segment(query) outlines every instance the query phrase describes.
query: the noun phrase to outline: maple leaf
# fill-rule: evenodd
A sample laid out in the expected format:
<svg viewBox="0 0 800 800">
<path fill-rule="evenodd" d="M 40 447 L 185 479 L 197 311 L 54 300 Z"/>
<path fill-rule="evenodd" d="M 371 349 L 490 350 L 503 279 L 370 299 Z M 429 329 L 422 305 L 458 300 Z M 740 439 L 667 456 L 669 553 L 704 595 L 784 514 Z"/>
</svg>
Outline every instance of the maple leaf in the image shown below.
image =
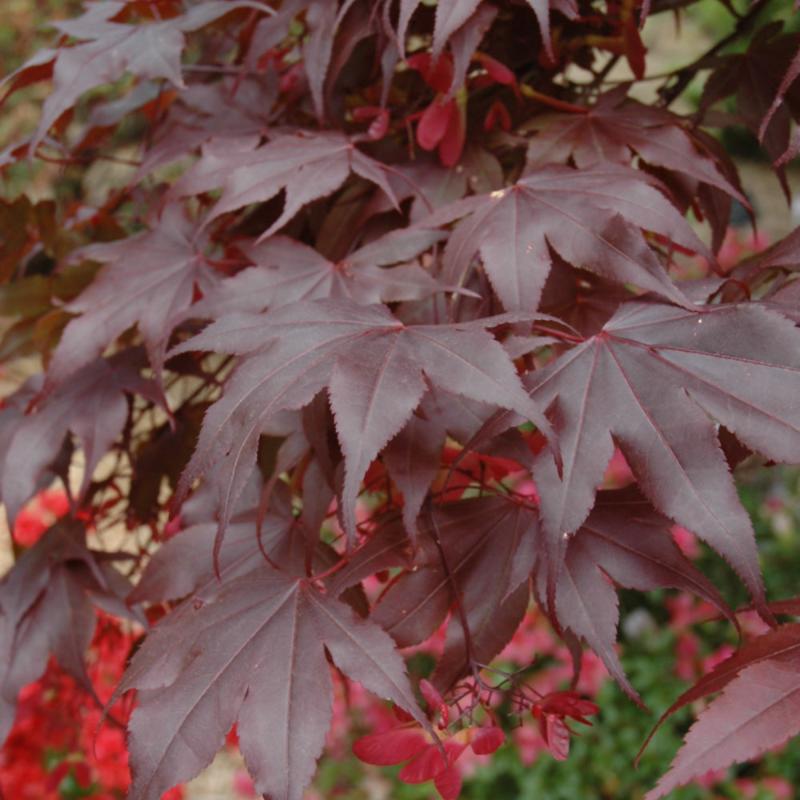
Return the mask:
<svg viewBox="0 0 800 800">
<path fill-rule="evenodd" d="M 383 570 L 396 567 L 413 568 L 414 560 L 408 537 L 403 527 L 396 518 L 390 518 L 379 525 L 377 531 L 348 558 L 346 565 L 335 573 L 327 582 L 327 592 L 335 597 L 340 596 L 346 589 Z"/>
<path fill-rule="evenodd" d="M 707 706 L 690 729 L 681 748 L 667 773 L 662 776 L 656 787 L 645 796 L 647 800 L 657 800 L 676 788 L 709 771 L 726 767 L 733 763 L 753 759 L 783 743 L 800 732 L 800 660 L 794 656 L 761 660 L 746 667 L 726 686 L 721 695 Z"/>
<path fill-rule="evenodd" d="M 443 289 L 433 277 L 417 263 L 405 263 L 386 270 L 385 265 L 409 261 L 445 237 L 441 232 L 421 229 L 413 232 L 405 230 L 395 231 L 363 246 L 337 262 L 330 261 L 316 250 L 289 237 L 275 236 L 260 244 L 243 248 L 245 255 L 254 265 L 225 281 L 190 312 L 195 315 L 207 315 L 214 318 L 235 311 L 258 312 L 271 306 L 306 300 L 329 298 L 346 298 L 362 304 L 421 299 Z"/>
<path fill-rule="evenodd" d="M 417 534 L 417 520 L 431 484 L 442 468 L 442 456 L 446 438 L 449 436 L 462 443 L 470 441 L 493 413 L 492 407 L 439 388 L 431 387 L 419 407 L 402 430 L 384 448 L 381 458 L 390 476 L 403 496 L 402 518 L 408 535 L 415 542 Z M 502 343 L 508 352 L 508 339 Z"/>
<path fill-rule="evenodd" d="M 542 738 L 555 760 L 565 761 L 569 754 L 571 732 L 564 720 L 566 716 L 586 725 L 592 725 L 586 717 L 598 713 L 600 709 L 595 703 L 584 699 L 575 691 L 557 691 L 546 694 L 533 703 L 531 709 L 533 715 L 538 721 Z"/>
<path fill-rule="evenodd" d="M 387 178 L 389 168 L 360 152 L 345 135 L 334 132 L 314 133 L 298 132 L 291 135 L 283 135 L 259 147 L 258 140 L 252 137 L 237 144 L 228 140 L 213 140 L 204 146 L 199 160 L 171 189 L 173 196 L 187 196 L 221 188 L 223 193 L 205 220 L 206 224 L 223 214 L 249 204 L 268 201 L 285 190 L 285 201 L 282 213 L 261 235 L 262 240 L 275 233 L 306 205 L 337 190 L 352 172 L 377 185 L 396 206 L 397 201 Z"/>
<path fill-rule="evenodd" d="M 91 89 L 116 81 L 127 73 L 146 79 L 165 79 L 179 87 L 183 86 L 180 58 L 185 45 L 185 33 L 196 30 L 237 8 L 247 7 L 266 12 L 266 6 L 244 0 L 199 3 L 182 15 L 163 21 L 134 25 L 111 21 L 124 7 L 124 3 L 110 2 L 93 3 L 82 17 L 54 23 L 54 27 L 66 35 L 85 41 L 53 52 L 53 90 L 44 103 L 39 125 L 31 143 L 31 151 L 35 150 L 50 128 L 66 110 L 73 106 L 80 96 Z M 23 66 L 23 70 L 41 66 L 42 56 L 36 56 L 33 63 Z"/>
<path fill-rule="evenodd" d="M 532 398 L 545 408 L 553 404 L 564 460 L 561 477 L 541 456 L 534 460 L 534 471 L 541 496 L 541 516 L 552 570 L 556 570 L 568 538 L 586 519 L 616 441 L 644 492 L 658 510 L 704 539 L 734 567 L 763 611 L 764 596 L 751 521 L 740 503 L 712 421 L 716 419 L 751 449 L 777 461 L 793 461 L 800 453 L 800 410 L 793 399 L 800 388 L 800 335 L 790 321 L 755 304 L 708 307 L 692 312 L 664 305 L 633 302 L 623 306 L 599 333 L 526 378 Z"/>
<path fill-rule="evenodd" d="M 491 27 L 498 13 L 497 9 L 490 5 L 481 4 L 470 18 L 454 33 L 449 42 L 449 48 L 452 53 L 452 78 L 446 97 L 451 98 L 455 97 L 457 91 L 464 85 L 470 64 L 477 55 L 476 51 L 486 33 Z M 492 67 L 500 63 L 482 54 L 485 60 Z M 513 82 L 515 78 L 511 72 L 507 77 Z"/>
<path fill-rule="evenodd" d="M 13 407 L 0 410 L 0 420 L 7 414 L 15 421 L 13 431 L 9 431 L 0 472 L 0 490 L 11 525 L 24 503 L 31 498 L 58 455 L 68 432 L 73 435 L 82 449 L 85 462 L 83 479 L 78 492 L 78 500 L 82 497 L 100 460 L 123 429 L 128 413 L 126 394 L 136 393 L 155 401 L 159 398 L 152 383 L 140 377 L 137 362 L 127 352 L 116 358 L 95 360 L 76 372 L 68 383 L 46 397 L 33 411 L 20 418 Z"/>
<path fill-rule="evenodd" d="M 782 22 L 774 22 L 763 27 L 752 37 L 746 52 L 715 58 L 715 68 L 704 85 L 700 105 L 702 112 L 725 98 L 735 95 L 738 114 L 744 124 L 760 141 L 773 163 L 778 162 L 790 146 L 792 118 L 800 115 L 800 85 L 796 81 L 784 88 L 784 78 L 791 73 L 800 40 L 798 33 L 781 33 Z M 791 197 L 783 165 L 778 165 L 776 171 L 787 198 Z"/>
<path fill-rule="evenodd" d="M 146 347 L 154 372 L 159 379 L 171 330 L 191 304 L 197 288 L 206 293 L 215 286 L 217 279 L 213 269 L 207 265 L 202 249 L 205 238 L 184 215 L 179 205 L 168 206 L 154 229 L 114 242 L 90 245 L 79 252 L 80 257 L 108 264 L 91 284 L 74 300 L 64 306 L 64 310 L 80 315 L 68 323 L 54 352 L 48 369 L 45 391 L 60 383 L 101 354 L 105 347 L 133 325 L 137 326 Z"/>
<path fill-rule="evenodd" d="M 733 273 L 736 279 L 748 283 L 756 281 L 762 273 L 766 273 L 768 270 L 796 272 L 800 271 L 800 228 L 797 228 L 785 237 L 779 240 L 764 250 L 749 257 L 738 264 Z"/>
<path fill-rule="evenodd" d="M 435 57 L 441 53 L 448 41 L 474 14 L 479 13 L 482 4 L 481 0 L 441 0 L 437 2 L 433 41 L 433 53 Z M 544 45 L 548 56 L 553 56 L 549 17 L 551 8 L 556 9 L 570 18 L 576 18 L 578 11 L 576 0 L 526 0 L 536 16 Z M 408 25 L 421 0 L 401 0 L 397 33 L 401 44 L 404 42 Z"/>
<path fill-rule="evenodd" d="M 184 496 L 194 480 L 204 472 L 219 490 L 220 534 L 224 531 L 234 503 L 253 465 L 259 436 L 277 411 L 306 406 L 318 392 L 327 387 L 346 467 L 340 507 L 346 532 L 352 537 L 355 532 L 354 506 L 362 477 L 382 448 L 401 430 L 426 392 L 427 381 L 477 400 L 520 411 L 548 436 L 551 427 L 537 406 L 528 400 L 507 354 L 485 329 L 519 318 L 511 314 L 451 325 L 404 325 L 381 306 L 361 306 L 345 301 L 297 302 L 259 315 L 233 314 L 223 317 L 193 339 L 172 351 L 211 350 L 246 356 L 228 381 L 223 397 L 208 410 L 195 453 L 182 478 L 178 496 Z"/>
<path fill-rule="evenodd" d="M 714 259 L 683 216 L 710 223 L 712 252 L 721 246 L 734 199 L 746 202 L 726 143 L 711 135 L 712 105 L 759 137 L 779 172 L 800 146 L 800 35 L 764 21 L 763 0 L 736 17 L 699 57 L 664 75 L 660 103 L 638 103 L 601 68 L 609 54 L 626 57 L 638 80 L 646 67 L 640 29 L 650 2 L 578 3 L 574 0 L 367 0 L 279 0 L 99 0 L 54 28 L 60 39 L 3 81 L 0 103 L 34 82 L 53 80 L 34 136 L 0 150 L 0 172 L 37 157 L 58 166 L 54 199 L 0 204 L 0 313 L 17 318 L 0 339 L 0 362 L 39 352 L 48 368 L 0 404 L 0 493 L 11 515 L 56 478 L 69 489 L 74 448 L 85 456 L 84 484 L 64 502 L 101 531 L 121 519 L 137 527 L 136 589 L 111 567 L 127 554 L 91 552 L 77 523 L 63 522 L 23 555 L 0 586 L 0 733 L 6 732 L 21 684 L 40 672 L 52 652 L 89 689 L 82 661 L 97 605 L 121 617 L 142 601 L 170 611 L 136 656 L 121 687 L 141 692 L 131 727 L 134 800 L 151 800 L 207 763 L 236 721 L 258 791 L 275 800 L 299 800 L 321 750 L 331 715 L 330 670 L 336 667 L 417 714 L 406 726 L 360 740 L 355 750 L 378 763 L 403 762 L 398 777 L 455 800 L 462 786 L 457 756 L 493 752 L 504 739 L 498 727 L 466 728 L 464 715 L 495 720 L 490 695 L 477 686 L 450 709 L 442 694 L 490 661 L 519 628 L 532 591 L 579 669 L 582 646 L 591 647 L 633 697 L 616 652 L 619 588 L 680 587 L 731 614 L 714 588 L 676 548 L 669 526 L 677 520 L 717 548 L 743 578 L 763 618 L 800 603 L 765 603 L 750 522 L 738 501 L 729 470 L 753 449 L 772 461 L 799 460 L 800 258 L 796 233 L 726 274 L 675 283 L 667 273 L 688 274 L 673 252 Z M 800 625 L 782 626 L 750 642 L 677 699 L 670 711 L 718 691 L 658 792 L 796 732 Z M 512 698 L 529 709 L 555 759 L 567 757 L 572 726 L 598 709 L 572 692 L 537 693 Z M 444 651 L 420 692 L 429 706 L 426 720 L 416 707 L 395 645 L 419 643 L 439 629 Z M 684 118 L 667 110 L 702 70 L 711 70 L 697 115 Z M 597 491 L 611 456 L 642 489 Z M 64 762 L 49 778 L 81 775 L 89 769 Z M 161 377 L 173 331 L 181 344 Z M 578 77 L 587 67 L 598 73 L 590 87 Z"/>
<path fill-rule="evenodd" d="M 86 548 L 82 525 L 71 520 L 59 522 L 44 533 L 37 543 L 24 553 L 0 582 L 0 647 L 4 655 L 0 676 L 0 744 L 5 740 L 14 722 L 17 698 L 22 688 L 36 679 L 45 671 L 50 655 L 101 705 L 96 696 L 84 662 L 84 654 L 91 642 L 96 620 L 93 604 L 110 603 L 114 614 L 127 615 L 122 599 L 130 588 L 124 577 Z"/>
<path fill-rule="evenodd" d="M 145 153 L 136 176 L 144 177 L 160 166 L 174 162 L 212 139 L 221 140 L 229 137 L 233 142 L 265 134 L 269 126 L 273 104 L 278 94 L 277 78 L 271 71 L 263 75 L 238 76 L 224 79 L 214 84 L 198 84 L 187 86 L 168 110 L 163 121 L 155 130 L 152 144 Z M 97 124 L 99 114 L 96 109 L 90 122 Z"/>
<path fill-rule="evenodd" d="M 377 604 L 371 616 L 401 647 L 417 644 L 430 636 L 441 623 L 452 606 L 457 591 L 469 630 L 469 651 L 460 617 L 455 614 L 449 625 L 443 655 L 432 680 L 445 691 L 469 669 L 469 658 L 486 664 L 503 648 L 516 629 L 527 607 L 528 594 L 527 579 L 534 565 L 537 521 L 535 511 L 502 497 L 488 497 L 463 501 L 437 509 L 427 518 L 420 538 L 422 550 L 415 566 L 396 580 Z M 443 568 L 442 559 L 447 561 L 447 569 Z"/>
<path fill-rule="evenodd" d="M 632 699 L 641 704 L 640 698 L 628 681 L 614 648 L 619 618 L 617 595 L 613 584 L 642 591 L 664 588 L 677 588 L 692 592 L 712 604 L 732 620 L 733 614 L 711 582 L 685 558 L 674 542 L 671 533 L 671 522 L 655 512 L 646 500 L 633 489 L 600 492 L 593 511 L 581 528 L 570 538 L 563 567 L 559 572 L 555 598 L 555 615 L 560 625 L 585 641 L 603 661 L 609 672 Z M 540 590 L 545 589 L 545 570 L 539 572 Z"/>
<path fill-rule="evenodd" d="M 308 558 L 303 520 L 293 516 L 290 497 L 284 484 L 278 482 L 271 494 L 268 513 L 261 514 L 257 506 L 258 496 L 252 498 L 256 504 L 235 514 L 230 524 L 215 565 L 213 556 L 217 530 L 216 522 L 197 522 L 182 530 L 162 545 L 150 559 L 139 581 L 127 597 L 127 602 L 132 605 L 179 600 L 191 595 L 199 602 L 216 593 L 220 582 L 227 582 L 253 571 L 253 565 L 264 561 L 264 555 L 293 577 L 304 577 L 308 568 L 321 571 L 338 561 L 339 555 L 328 545 L 315 539 Z M 360 611 L 363 604 L 362 596 L 357 592 L 346 590 L 360 579 L 348 580 L 338 589 L 335 584 L 342 574 L 368 568 L 371 575 L 385 560 L 386 566 L 398 564 L 399 555 L 380 554 L 381 537 L 376 536 L 374 542 L 379 547 L 360 547 L 348 564 L 328 582 L 328 592 L 335 597 L 340 596 Z M 186 604 L 173 613 L 191 615 L 190 606 Z M 381 526 L 381 532 L 391 533 L 392 525 Z"/>
<path fill-rule="evenodd" d="M 713 257 L 658 188 L 658 183 L 634 169 L 612 164 L 579 170 L 553 164 L 533 171 L 509 188 L 463 199 L 434 212 L 427 224 L 443 224 L 462 217 L 450 237 L 444 252 L 443 279 L 456 287 L 465 283 L 474 254 L 479 253 L 492 286 L 506 309 L 532 311 L 537 307 L 552 261 L 551 248 L 568 263 L 622 283 L 632 283 L 684 306 L 688 301 L 675 286 L 642 235 L 642 229 L 653 231 L 691 250 Z"/>
<path fill-rule="evenodd" d="M 678 710 L 711 694 L 721 691 L 746 668 L 765 661 L 784 661 L 797 664 L 800 657 L 800 624 L 794 623 L 779 626 L 743 643 L 737 651 L 714 667 L 710 672 L 703 676 L 692 686 L 680 695 L 661 716 L 643 744 L 637 756 L 637 762 L 653 737 L 667 718 Z M 770 604 L 770 609 L 777 614 L 787 612 L 780 602 Z M 788 612 L 794 614 L 796 602 L 790 599 Z"/>
<path fill-rule="evenodd" d="M 403 495 L 403 522 L 408 535 L 414 540 L 417 534 L 417 526 L 416 522 L 430 487 L 440 468 L 441 456 L 446 436 L 446 428 L 429 417 L 413 414 L 406 425 L 388 444 L 382 454 L 383 461 L 390 475 Z"/>
<path fill-rule="evenodd" d="M 542 310 L 559 318 L 585 337 L 597 334 L 623 303 L 632 300 L 630 291 L 624 286 L 606 280 L 589 272 L 574 269 L 563 263 L 557 263 L 558 268 L 552 271 L 543 292 L 541 303 Z"/>
<path fill-rule="evenodd" d="M 324 121 L 325 113 L 324 88 L 334 54 L 334 46 L 337 34 L 340 30 L 344 19 L 353 4 L 345 3 L 338 9 L 338 4 L 318 0 L 309 4 L 306 14 L 306 23 L 308 27 L 308 35 L 303 46 L 303 59 L 311 96 L 318 119 Z"/>
<path fill-rule="evenodd" d="M 207 403 L 187 403 L 178 407 L 164 423 L 154 428 L 150 437 L 134 450 L 131 461 L 131 483 L 128 498 L 128 524 L 154 522 L 160 517 L 162 485 L 166 482 L 173 490 L 193 450 Z"/>
<path fill-rule="evenodd" d="M 684 125 L 681 118 L 664 109 L 644 105 L 627 97 L 627 86 L 622 86 L 600 96 L 586 114 L 553 113 L 534 120 L 531 125 L 537 133 L 530 141 L 527 153 L 528 167 L 534 167 L 573 160 L 577 167 L 603 166 L 609 163 L 629 165 L 633 152 L 649 164 L 686 175 L 692 179 L 717 187 L 747 205 L 747 199 L 724 177 L 713 156 Z"/>
<path fill-rule="evenodd" d="M 284 491 L 279 489 L 272 494 L 270 509 L 257 527 L 257 513 L 255 509 L 237 513 L 232 520 L 219 555 L 217 574 L 214 569 L 213 548 L 217 527 L 214 522 L 197 523 L 186 528 L 163 544 L 150 559 L 145 570 L 128 599 L 131 604 L 161 602 L 180 599 L 192 594 L 202 595 L 215 590 L 219 581 L 228 581 L 252 571 L 253 565 L 263 558 L 261 550 L 268 553 L 273 561 L 287 566 L 290 534 L 293 522 L 290 505 Z"/>
<path fill-rule="evenodd" d="M 197 774 L 212 759 L 235 721 L 242 752 L 259 794 L 266 794 L 277 800 L 299 800 L 312 777 L 331 719 L 331 684 L 325 650 L 344 674 L 409 712 L 430 732 L 430 726 L 415 701 L 402 660 L 389 638 L 377 625 L 357 617 L 349 607 L 320 593 L 309 584 L 265 567 L 220 585 L 215 595 L 202 602 L 187 601 L 190 619 L 183 615 L 178 626 L 167 617 L 152 630 L 133 660 L 118 692 L 137 687 L 139 703 L 130 721 L 130 754 L 133 777 L 130 800 L 157 800 L 166 789 Z"/>
<path fill-rule="evenodd" d="M 411 784 L 423 783 L 432 780 L 443 800 L 457 800 L 462 787 L 462 775 L 454 765 L 469 745 L 476 755 L 492 754 L 503 744 L 505 737 L 502 729 L 492 726 L 463 728 L 443 741 L 441 748 L 416 727 L 399 727 L 362 737 L 353 743 L 353 753 L 361 760 L 372 765 L 385 766 L 409 761 L 397 775 L 400 781 Z M 420 687 L 423 694 L 431 705 L 424 687 L 427 681 L 420 681 Z"/>
</svg>

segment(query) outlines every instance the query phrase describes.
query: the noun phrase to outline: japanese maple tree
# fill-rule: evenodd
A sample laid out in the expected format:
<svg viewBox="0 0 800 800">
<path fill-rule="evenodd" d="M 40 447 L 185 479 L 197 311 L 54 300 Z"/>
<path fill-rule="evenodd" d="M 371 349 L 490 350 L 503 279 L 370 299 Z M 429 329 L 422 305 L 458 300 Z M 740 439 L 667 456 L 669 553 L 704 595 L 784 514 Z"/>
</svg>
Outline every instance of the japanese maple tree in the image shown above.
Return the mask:
<svg viewBox="0 0 800 800">
<path fill-rule="evenodd" d="M 800 732 L 800 626 L 778 620 L 800 611 L 800 603 L 766 597 L 751 520 L 738 499 L 733 470 L 745 457 L 800 464 L 800 230 L 733 266 L 717 261 L 734 204 L 751 211 L 736 166 L 714 133 L 721 123 L 743 127 L 769 158 L 789 202 L 786 165 L 800 150 L 800 37 L 775 21 L 781 0 L 725 3 L 732 31 L 672 73 L 652 75 L 640 31 L 655 15 L 681 15 L 695 0 L 86 0 L 78 16 L 53 22 L 53 43 L 3 80 L 1 104 L 43 81 L 49 88 L 36 127 L 0 151 L 0 170 L 7 176 L 41 167 L 70 186 L 51 201 L 9 195 L 0 202 L 0 358 L 9 366 L 36 353 L 41 359 L 0 408 L 0 496 L 12 526 L 38 492 L 58 482 L 68 494 L 69 508 L 39 539 L 15 547 L 15 563 L 0 584 L 0 740 L 12 730 L 20 692 L 55 660 L 98 708 L 127 696 L 132 800 L 155 800 L 208 765 L 234 725 L 257 792 L 272 800 L 299 800 L 313 777 L 331 721 L 332 677 L 354 681 L 395 707 L 397 724 L 358 740 L 355 755 L 371 764 L 404 764 L 400 780 L 433 783 L 444 800 L 459 796 L 461 753 L 492 754 L 505 740 L 499 702 L 523 725 L 536 726 L 554 758 L 566 759 L 573 725 L 603 710 L 570 687 L 551 692 L 491 667 L 535 601 L 573 654 L 577 681 L 583 646 L 593 650 L 632 700 L 642 703 L 617 654 L 618 589 L 676 588 L 697 595 L 737 626 L 736 611 L 672 539 L 675 524 L 693 532 L 732 567 L 770 630 L 751 639 L 676 700 L 672 710 L 716 692 L 650 800 L 709 770 L 753 757 Z M 86 661 L 99 610 L 147 629 L 112 697 L 98 697 Z M 440 660 L 426 680 L 409 680 L 403 650 L 442 635 Z M 632 476 L 626 487 L 603 483 L 611 459 L 624 459 Z M 113 167 L 113 179 L 101 194 L 87 189 L 97 165 Z M 690 85 L 703 87 L 696 112 L 679 104 Z"/>
</svg>

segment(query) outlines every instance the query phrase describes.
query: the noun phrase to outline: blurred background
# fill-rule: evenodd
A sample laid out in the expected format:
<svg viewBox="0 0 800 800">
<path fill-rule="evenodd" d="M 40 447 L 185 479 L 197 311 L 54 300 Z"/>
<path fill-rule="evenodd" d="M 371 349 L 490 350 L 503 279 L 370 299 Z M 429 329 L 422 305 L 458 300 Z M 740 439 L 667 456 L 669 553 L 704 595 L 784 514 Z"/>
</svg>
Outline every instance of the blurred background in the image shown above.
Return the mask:
<svg viewBox="0 0 800 800">
<path fill-rule="evenodd" d="M 686 686 L 732 652 L 736 640 L 729 624 L 711 619 L 709 609 L 675 592 L 621 593 L 621 652 L 623 664 L 650 711 L 639 710 L 609 679 L 597 660 L 587 655 L 580 690 L 601 706 L 592 728 L 577 725 L 569 760 L 557 763 L 547 751 L 533 719 L 519 717 L 500 705 L 496 711 L 511 731 L 507 743 L 492 758 L 465 755 L 460 762 L 467 777 L 462 797 L 469 800 L 641 798 L 667 767 L 699 708 L 686 708 L 664 724 L 634 770 L 633 759 L 657 719 Z M 0 795 L 11 800 L 111 800 L 124 797 L 128 776 L 123 732 L 108 725 L 98 734 L 99 710 L 90 706 L 69 677 L 52 664 L 45 676 L 27 689 L 14 731 L 0 754 Z M 411 786 L 395 780 L 399 768 L 371 768 L 356 760 L 349 751 L 355 737 L 391 724 L 391 712 L 355 688 L 338 686 L 331 742 L 308 800 L 422 800 L 436 796 L 431 785 Z M 766 467 L 751 458 L 736 471 L 742 499 L 754 519 L 769 596 L 775 600 L 800 594 L 800 470 Z M 742 130 L 721 128 L 718 134 L 727 148 L 736 155 L 744 187 L 752 197 L 758 216 L 758 233 L 752 232 L 744 218 L 732 226 L 720 257 L 724 265 L 759 250 L 800 224 L 800 207 L 792 210 L 754 140 Z M 800 738 L 756 762 L 707 775 L 702 782 L 674 793 L 675 800 L 734 798 L 789 800 L 800 793 Z M 655 75 L 689 62 L 732 28 L 732 18 L 719 0 L 700 0 L 678 18 L 664 13 L 645 24 L 644 39 L 649 48 L 648 75 Z M 78 195 L 99 200 L 126 174 L 124 165 L 106 164 L 86 170 L 49 164 L 15 166 L 0 184 L 0 198 L 12 200 L 24 190 L 35 200 Z M 0 75 L 7 75 L 53 39 L 46 21 L 78 13 L 80 0 L 3 0 L 0 27 Z M 566 687 L 570 673 L 567 653 L 534 609 L 498 662 L 498 667 L 511 672 L 537 659 L 523 676 L 540 693 Z M 172 792 L 169 800 L 229 800 L 255 796 L 236 749 L 235 732 L 213 766 L 191 783 Z M 120 674 L 135 635 L 102 617 L 91 655 L 92 676 L 106 700 Z M 34 128 L 48 86 L 42 83 L 17 94 L 0 111 L 0 152 Z M 746 593 L 726 565 L 685 531 L 675 530 L 677 541 L 734 605 L 746 603 Z M 20 516 L 12 536 L 16 547 L 27 547 L 66 507 L 58 491 L 43 492 Z M 417 679 L 430 673 L 434 655 L 422 648 L 411 657 L 411 671 Z M 12 535 L 0 531 L 0 573 L 11 564 Z M 791 3 L 775 3 L 774 15 L 800 31 Z M 682 111 L 691 113 L 703 87 L 700 80 L 686 92 Z M 624 463 L 614 462 L 606 479 L 611 486 L 627 481 Z M 0 378 L 7 385 L 18 381 L 25 363 Z M 789 170 L 790 183 L 800 188 L 798 167 Z M 757 633 L 760 623 L 748 617 L 744 628 Z M 610 76 L 621 81 L 628 77 L 621 68 Z M 647 100 L 648 82 L 639 90 Z"/>
</svg>

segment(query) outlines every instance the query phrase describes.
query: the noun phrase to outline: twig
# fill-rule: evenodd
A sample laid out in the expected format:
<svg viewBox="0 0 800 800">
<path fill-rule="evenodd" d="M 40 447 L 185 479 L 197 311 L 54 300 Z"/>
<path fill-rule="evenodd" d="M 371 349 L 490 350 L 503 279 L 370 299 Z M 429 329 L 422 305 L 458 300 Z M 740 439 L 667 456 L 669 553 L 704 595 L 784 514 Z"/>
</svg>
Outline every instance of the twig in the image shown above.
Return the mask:
<svg viewBox="0 0 800 800">
<path fill-rule="evenodd" d="M 755 0 L 746 14 L 740 16 L 733 31 L 717 42 L 702 55 L 694 61 L 677 71 L 674 75 L 678 80 L 670 87 L 666 86 L 659 90 L 663 106 L 667 107 L 685 90 L 698 71 L 707 67 L 710 60 L 740 37 L 749 32 L 755 22 L 756 18 L 770 0 Z"/>
<path fill-rule="evenodd" d="M 470 671 L 477 684 L 481 686 L 483 682 L 480 676 L 480 670 L 474 657 L 474 650 L 469 625 L 463 605 L 459 588 L 451 569 L 441 542 L 438 526 L 432 509 L 429 504 L 427 511 L 431 524 L 431 537 L 436 545 L 446 578 L 450 586 L 454 599 L 456 609 L 463 632 L 466 658 L 468 662 Z"/>
</svg>

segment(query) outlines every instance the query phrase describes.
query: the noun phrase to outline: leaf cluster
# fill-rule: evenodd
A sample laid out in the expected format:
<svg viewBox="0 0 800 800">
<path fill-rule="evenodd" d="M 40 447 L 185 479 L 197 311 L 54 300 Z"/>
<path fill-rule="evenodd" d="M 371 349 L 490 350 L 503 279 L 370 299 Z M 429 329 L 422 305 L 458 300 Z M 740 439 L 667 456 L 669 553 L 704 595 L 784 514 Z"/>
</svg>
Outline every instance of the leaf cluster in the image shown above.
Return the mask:
<svg viewBox="0 0 800 800">
<path fill-rule="evenodd" d="M 556 758 L 567 756 L 570 717 L 582 721 L 594 704 L 567 690 L 536 701 L 513 676 L 496 680 L 488 666 L 514 635 L 531 601 L 538 603 L 579 664 L 582 647 L 592 648 L 633 701 L 642 702 L 617 657 L 618 590 L 676 588 L 702 597 L 739 628 L 720 590 L 674 543 L 673 524 L 691 530 L 730 565 L 770 628 L 676 700 L 675 709 L 712 692 L 723 692 L 699 718 L 671 770 L 648 796 L 654 799 L 711 768 L 754 756 L 799 732 L 800 636 L 766 597 L 752 521 L 738 498 L 732 470 L 745 458 L 800 464 L 800 237 L 797 232 L 726 270 L 717 261 L 734 204 L 750 209 L 735 163 L 712 135 L 722 105 L 760 141 L 789 200 L 786 165 L 800 150 L 800 37 L 768 19 L 766 0 L 728 9 L 733 31 L 660 81 L 655 101 L 643 102 L 639 82 L 652 83 L 641 33 L 650 18 L 691 8 L 692 1 L 582 0 L 93 0 L 74 18 L 54 22 L 54 42 L 4 79 L 2 103 L 44 80 L 50 88 L 34 131 L 0 151 L 0 172 L 27 162 L 55 165 L 74 181 L 72 193 L 55 201 L 9 198 L 0 204 L 0 310 L 12 319 L 0 340 L 4 364 L 40 356 L 39 367 L 0 407 L 0 496 L 11 521 L 42 488 L 61 480 L 70 497 L 70 514 L 18 560 L 0 584 L 0 735 L 11 726 L 17 693 L 54 656 L 81 681 L 94 604 L 143 623 L 145 608 L 165 613 L 135 654 L 117 692 L 137 690 L 138 706 L 130 721 L 131 799 L 153 800 L 209 763 L 234 722 L 258 791 L 273 800 L 299 799 L 312 778 L 331 718 L 331 669 L 395 704 L 415 728 L 416 756 L 441 760 L 441 770 L 411 768 L 409 774 L 432 777 L 445 800 L 456 797 L 461 784 L 446 749 L 455 741 L 499 741 L 490 701 L 498 696 L 540 721 Z M 419 704 L 400 653 L 441 631 L 445 644 L 429 684 L 441 701 L 439 728 Z M 698 73 L 708 74 L 698 112 L 683 116 L 675 102 Z M 615 456 L 629 467 L 629 486 L 612 488 L 602 481 Z M 117 170 L 104 192 L 88 191 L 98 164 Z"/>
</svg>

